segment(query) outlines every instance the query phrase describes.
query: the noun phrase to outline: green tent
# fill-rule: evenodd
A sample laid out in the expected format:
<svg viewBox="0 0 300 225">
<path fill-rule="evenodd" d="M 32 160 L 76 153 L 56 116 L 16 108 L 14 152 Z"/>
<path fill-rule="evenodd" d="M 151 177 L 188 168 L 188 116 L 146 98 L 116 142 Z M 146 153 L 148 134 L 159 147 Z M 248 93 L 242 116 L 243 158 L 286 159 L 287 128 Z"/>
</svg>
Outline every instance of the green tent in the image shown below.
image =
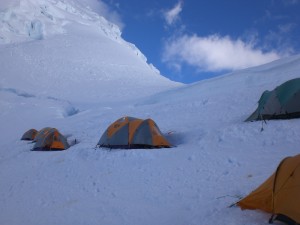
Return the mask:
<svg viewBox="0 0 300 225">
<path fill-rule="evenodd" d="M 245 120 L 248 121 L 262 120 L 279 119 L 283 119 L 300 118 L 300 78 L 295 78 L 284 83 L 277 87 L 271 91 L 265 91 L 262 95 L 258 102 L 258 106 L 256 110 Z"/>
</svg>

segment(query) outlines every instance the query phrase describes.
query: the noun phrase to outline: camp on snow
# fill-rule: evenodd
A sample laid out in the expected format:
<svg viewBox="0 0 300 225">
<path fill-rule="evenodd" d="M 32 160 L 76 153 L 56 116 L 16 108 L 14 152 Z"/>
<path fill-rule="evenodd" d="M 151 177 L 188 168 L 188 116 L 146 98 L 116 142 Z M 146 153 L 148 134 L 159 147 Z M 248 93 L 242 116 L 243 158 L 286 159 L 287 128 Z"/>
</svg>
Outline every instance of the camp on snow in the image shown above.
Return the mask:
<svg viewBox="0 0 300 225">
<path fill-rule="evenodd" d="M 44 128 L 38 132 L 34 140 L 35 144 L 33 148 L 33 150 L 64 150 L 69 148 L 70 146 L 68 143 L 66 138 L 55 128 L 45 127 L 47 128 Z"/>
<path fill-rule="evenodd" d="M 114 148 L 133 149 L 142 148 L 167 148 L 171 147 L 171 145 L 166 138 L 165 138 L 156 124 L 152 119 L 148 119 L 144 120 L 132 117 L 122 117 L 111 124 L 106 130 L 101 137 L 97 145 L 97 146 L 101 147 Z"/>
<path fill-rule="evenodd" d="M 274 89 L 275 90 L 269 91 L 267 90 L 263 92 L 258 102 L 258 107 L 245 121 L 265 120 L 276 119 L 283 119 L 300 118 L 300 78 L 295 78 L 284 83 Z"/>
<path fill-rule="evenodd" d="M 284 222 L 288 224 L 292 225 L 300 224 L 300 209 L 299 205 L 300 201 L 300 154 L 293 157 L 288 157 L 282 160 L 278 166 L 276 170 L 269 178 L 250 194 L 238 202 L 237 201 L 237 205 L 242 209 L 252 209 L 250 210 L 258 209 L 272 214 L 270 221 L 276 220 Z"/>
<path fill-rule="evenodd" d="M 21 140 L 29 140 L 33 141 L 35 137 L 38 132 L 36 129 L 29 129 L 29 130 L 25 132 L 21 138 Z"/>
</svg>

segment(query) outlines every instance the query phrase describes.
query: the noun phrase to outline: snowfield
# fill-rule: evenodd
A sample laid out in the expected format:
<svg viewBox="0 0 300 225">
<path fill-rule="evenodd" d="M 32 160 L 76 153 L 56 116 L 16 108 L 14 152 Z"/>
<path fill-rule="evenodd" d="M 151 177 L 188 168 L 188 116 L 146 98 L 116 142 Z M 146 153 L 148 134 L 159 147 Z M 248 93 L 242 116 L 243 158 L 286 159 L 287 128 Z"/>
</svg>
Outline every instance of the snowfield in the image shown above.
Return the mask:
<svg viewBox="0 0 300 225">
<path fill-rule="evenodd" d="M 21 5 L 2 13 L 0 28 L 3 42 L 0 46 L 0 134 L 0 224 L 11 225 L 57 224 L 88 225 L 104 224 L 115 225 L 193 225 L 206 224 L 259 225 L 268 224 L 269 214 L 258 211 L 243 211 L 230 205 L 249 193 L 271 175 L 284 157 L 299 154 L 300 119 L 261 122 L 243 122 L 256 109 L 258 100 L 265 89 L 271 90 L 287 80 L 298 77 L 300 73 L 300 56 L 294 56 L 257 67 L 234 72 L 220 77 L 188 85 L 179 84 L 166 79 L 151 65 L 147 64 L 146 59 L 139 50 L 122 39 L 115 26 L 86 9 L 79 8 L 77 1 L 41 0 L 21 0 Z M 175 147 L 166 149 L 110 150 L 95 147 L 105 129 L 114 121 L 126 115 L 144 119 L 152 118 Z M 41 129 L 48 126 L 55 127 L 67 137 L 70 143 L 76 139 L 78 143 L 67 150 L 48 152 L 31 151 L 32 143 L 19 140 L 24 132 L 30 128 Z M 33 14 L 42 27 L 40 38 L 31 38 L 21 31 L 25 25 L 19 21 L 30 21 Z M 8 12 L 16 18 L 8 31 L 6 17 Z M 40 14 L 41 7 L 45 12 Z"/>
</svg>

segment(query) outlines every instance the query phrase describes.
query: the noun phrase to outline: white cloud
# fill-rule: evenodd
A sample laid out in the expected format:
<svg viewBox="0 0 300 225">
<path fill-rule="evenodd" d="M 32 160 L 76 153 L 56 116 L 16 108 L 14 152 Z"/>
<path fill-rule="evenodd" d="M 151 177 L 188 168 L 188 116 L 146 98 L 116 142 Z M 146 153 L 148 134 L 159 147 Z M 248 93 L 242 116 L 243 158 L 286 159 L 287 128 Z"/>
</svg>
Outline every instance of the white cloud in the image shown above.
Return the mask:
<svg viewBox="0 0 300 225">
<path fill-rule="evenodd" d="M 172 25 L 173 24 L 179 19 L 179 15 L 182 10 L 183 5 L 182 1 L 179 1 L 174 7 L 169 10 L 164 12 L 164 14 L 163 14 L 166 21 L 168 25 Z"/>
<path fill-rule="evenodd" d="M 265 52 L 255 48 L 252 43 L 246 43 L 240 39 L 232 40 L 229 36 L 221 37 L 217 35 L 212 35 L 207 37 L 191 36 L 185 35 L 167 42 L 165 45 L 163 56 L 163 61 L 173 66 L 174 65 L 178 68 L 182 63 L 186 63 L 195 67 L 202 71 L 213 72 L 224 70 L 234 70 L 246 68 L 259 65 L 278 59 L 280 56 L 275 51 Z"/>
</svg>

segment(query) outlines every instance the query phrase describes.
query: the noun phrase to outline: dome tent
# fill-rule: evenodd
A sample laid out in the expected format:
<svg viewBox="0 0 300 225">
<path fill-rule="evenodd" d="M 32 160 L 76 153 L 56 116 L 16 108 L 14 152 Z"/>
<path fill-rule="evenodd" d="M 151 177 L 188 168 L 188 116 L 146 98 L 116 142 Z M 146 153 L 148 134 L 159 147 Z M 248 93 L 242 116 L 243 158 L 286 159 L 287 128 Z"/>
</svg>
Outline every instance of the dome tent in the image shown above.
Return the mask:
<svg viewBox="0 0 300 225">
<path fill-rule="evenodd" d="M 25 132 L 21 138 L 21 140 L 32 140 L 30 141 L 34 140 L 35 137 L 38 132 L 36 129 L 29 129 L 29 130 Z"/>
<path fill-rule="evenodd" d="M 56 128 L 46 127 L 38 131 L 33 141 L 34 142 L 35 142 L 39 139 L 40 139 L 50 132 L 50 131 L 54 129 L 54 130 L 58 130 Z"/>
<path fill-rule="evenodd" d="M 276 119 L 283 119 L 300 118 L 300 78 L 295 78 L 284 83 L 277 87 L 271 91 L 264 91 L 258 102 L 258 107 L 245 121 L 265 120 Z"/>
<path fill-rule="evenodd" d="M 34 140 L 36 142 L 33 148 L 33 150 L 64 150 L 69 148 L 70 146 L 68 143 L 66 138 L 55 128 L 47 128 L 49 127 L 42 129 L 38 134 Z"/>
<path fill-rule="evenodd" d="M 299 205 L 300 199 L 300 154 L 293 157 L 288 157 L 282 160 L 278 166 L 275 172 L 264 182 L 256 189 L 247 196 L 238 202 L 237 201 L 237 205 L 242 209 L 252 209 L 250 210 L 258 209 L 272 214 L 270 221 L 271 222 L 274 220 L 279 220 L 287 223 L 288 224 L 300 224 L 300 209 Z"/>
<path fill-rule="evenodd" d="M 116 148 L 130 149 L 137 148 L 167 148 L 172 146 L 166 139 L 161 132 L 156 124 L 152 119 L 148 119 L 144 120 L 132 117 L 122 117 L 110 125 L 103 134 L 98 142 L 97 146 L 101 147 Z"/>
</svg>

